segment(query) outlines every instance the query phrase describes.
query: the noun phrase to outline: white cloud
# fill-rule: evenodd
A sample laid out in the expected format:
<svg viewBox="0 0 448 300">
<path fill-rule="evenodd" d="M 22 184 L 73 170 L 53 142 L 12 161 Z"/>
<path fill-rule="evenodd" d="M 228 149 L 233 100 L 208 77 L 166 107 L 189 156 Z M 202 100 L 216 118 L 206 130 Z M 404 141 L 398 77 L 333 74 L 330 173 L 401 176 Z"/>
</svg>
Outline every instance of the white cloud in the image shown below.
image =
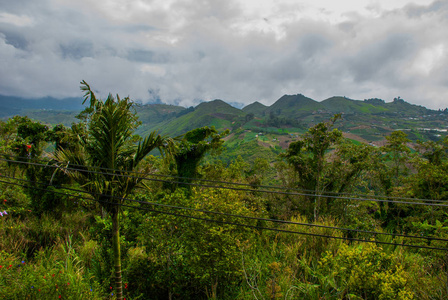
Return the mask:
<svg viewBox="0 0 448 300">
<path fill-rule="evenodd" d="M 30 26 L 33 24 L 33 20 L 29 16 L 23 15 L 18 15 L 2 12 L 0 14 L 0 23 L 6 23 L 14 25 L 20 27 Z"/>
<path fill-rule="evenodd" d="M 441 60 L 447 55 L 447 51 L 446 47 L 442 44 L 437 45 L 428 47 L 422 49 L 419 53 L 415 59 L 412 64 L 412 68 L 415 73 L 420 74 L 424 76 L 428 76 L 432 72 L 434 68 L 436 68 Z"/>
</svg>

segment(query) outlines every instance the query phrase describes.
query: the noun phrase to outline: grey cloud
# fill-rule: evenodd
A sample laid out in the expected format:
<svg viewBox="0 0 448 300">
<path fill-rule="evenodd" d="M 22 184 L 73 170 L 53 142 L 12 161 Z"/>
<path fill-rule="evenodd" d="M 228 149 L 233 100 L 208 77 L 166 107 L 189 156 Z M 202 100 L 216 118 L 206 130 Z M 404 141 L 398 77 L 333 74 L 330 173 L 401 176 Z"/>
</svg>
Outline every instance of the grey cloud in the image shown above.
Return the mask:
<svg viewBox="0 0 448 300">
<path fill-rule="evenodd" d="M 83 79 L 106 95 L 110 92 L 144 101 L 155 100 L 189 106 L 204 100 L 219 98 L 231 102 L 249 103 L 257 100 L 269 105 L 285 93 L 302 93 L 317 100 L 334 95 L 341 95 L 361 99 L 375 97 L 390 99 L 399 95 L 409 101 L 424 105 L 441 103 L 441 95 L 447 91 L 446 82 L 448 63 L 447 53 L 427 75 L 412 69 L 413 62 L 425 48 L 448 40 L 447 33 L 446 7 L 442 0 L 427 7 L 408 6 L 402 11 L 386 12 L 378 18 L 368 18 L 353 14 L 347 16 L 347 22 L 336 24 L 307 20 L 285 21 L 281 26 L 283 37 L 279 38 L 275 32 L 259 30 L 242 30 L 237 26 L 245 22 L 246 15 L 236 1 L 173 1 L 168 11 L 154 4 L 145 9 L 133 6 L 140 2 L 126 2 L 133 9 L 125 12 L 115 11 L 113 17 L 99 1 L 80 0 L 77 4 L 67 1 L 63 7 L 56 2 L 43 2 L 41 7 L 34 5 L 38 1 L 23 2 L 33 8 L 20 9 L 19 5 L 6 3 L 7 12 L 30 15 L 34 20 L 33 27 L 19 28 L 10 25 L 0 28 L 0 55 L 4 58 L 0 63 L 0 93 L 28 96 L 79 96 L 78 82 Z"/>
<path fill-rule="evenodd" d="M 160 64 L 167 63 L 171 60 L 170 54 L 165 52 L 165 53 L 158 52 L 150 50 L 138 49 L 129 49 L 126 57 L 128 60 L 137 62 L 154 63 Z"/>
<path fill-rule="evenodd" d="M 133 34 L 137 32 L 146 32 L 155 30 L 159 30 L 156 27 L 144 24 L 131 24 L 127 25 L 121 26 L 116 26 L 116 30 L 118 30 L 123 31 L 128 33 Z"/>
<path fill-rule="evenodd" d="M 299 47 L 299 51 L 301 55 L 304 59 L 308 59 L 315 56 L 320 54 L 325 51 L 333 45 L 332 41 L 321 35 L 313 34 L 308 34 L 301 38 Z"/>
<path fill-rule="evenodd" d="M 347 58 L 347 63 L 353 72 L 355 81 L 364 81 L 373 79 L 383 75 L 392 69 L 397 68 L 400 62 L 408 58 L 413 54 L 413 50 L 415 47 L 412 37 L 406 34 L 392 34 L 381 40 L 373 40 L 368 44 L 361 48 L 355 56 Z"/>
<path fill-rule="evenodd" d="M 29 43 L 26 37 L 18 31 L 9 29 L 5 29 L 1 30 L 0 28 L 0 32 L 4 34 L 6 43 L 13 46 L 13 47 L 24 50 L 28 47 Z"/>
<path fill-rule="evenodd" d="M 94 55 L 94 48 L 93 44 L 89 41 L 70 41 L 69 43 L 61 44 L 60 45 L 61 55 L 62 59 L 71 59 L 78 60 L 85 57 L 93 57 Z"/>
<path fill-rule="evenodd" d="M 2 11 L 15 14 L 21 14 L 25 12 L 33 12 L 36 7 L 40 7 L 40 11 L 42 8 L 47 6 L 49 1 L 47 0 L 42 0 L 38 2 L 39 1 L 31 0 L 13 0 L 15 1 L 7 0 L 0 0 L 0 6 L 2 9 Z"/>
<path fill-rule="evenodd" d="M 338 24 L 338 28 L 347 33 L 353 32 L 354 27 L 354 23 L 349 21 L 345 21 L 347 22 L 343 22 Z"/>
<path fill-rule="evenodd" d="M 404 10 L 409 17 L 414 18 L 418 18 L 424 16 L 422 15 L 431 14 L 440 14 L 441 11 L 445 11 L 445 14 L 448 13 L 448 4 L 446 1 L 442 1 L 438 0 L 440 1 L 435 1 L 429 5 L 426 6 L 422 5 L 417 5 L 412 3 L 404 7 Z"/>
<path fill-rule="evenodd" d="M 181 10 L 183 15 L 189 20 L 197 20 L 201 19 L 203 20 L 212 19 L 216 19 L 221 22 L 225 23 L 230 20 L 234 20 L 236 18 L 241 15 L 241 9 L 239 6 L 237 1 L 218 1 L 196 0 L 191 0 L 187 1 L 181 0 L 173 4 L 171 8 Z"/>
</svg>

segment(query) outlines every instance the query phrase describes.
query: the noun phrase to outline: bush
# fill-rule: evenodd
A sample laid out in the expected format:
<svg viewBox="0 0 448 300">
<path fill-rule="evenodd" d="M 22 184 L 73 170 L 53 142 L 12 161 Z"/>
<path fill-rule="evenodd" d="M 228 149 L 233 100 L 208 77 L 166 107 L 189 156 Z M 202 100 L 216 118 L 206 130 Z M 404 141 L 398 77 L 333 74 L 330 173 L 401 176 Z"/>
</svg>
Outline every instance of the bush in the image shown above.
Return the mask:
<svg viewBox="0 0 448 300">
<path fill-rule="evenodd" d="M 320 282 L 323 286 L 327 281 L 331 283 L 334 293 L 346 297 L 352 297 L 356 296 L 365 299 L 413 299 L 413 294 L 407 285 L 409 276 L 394 254 L 386 254 L 382 248 L 373 244 L 366 244 L 349 247 L 343 243 L 337 254 L 329 252 L 319 261 L 320 267 L 318 271 Z"/>
<path fill-rule="evenodd" d="M 27 261 L 15 255 L 9 254 L 3 251 L 0 252 L 0 298 L 7 299 L 102 299 L 101 290 L 97 283 L 86 278 L 82 266 L 77 257 L 75 252 L 66 250 L 69 248 L 62 248 L 55 247 L 53 248 L 39 251 L 33 260 Z"/>
</svg>

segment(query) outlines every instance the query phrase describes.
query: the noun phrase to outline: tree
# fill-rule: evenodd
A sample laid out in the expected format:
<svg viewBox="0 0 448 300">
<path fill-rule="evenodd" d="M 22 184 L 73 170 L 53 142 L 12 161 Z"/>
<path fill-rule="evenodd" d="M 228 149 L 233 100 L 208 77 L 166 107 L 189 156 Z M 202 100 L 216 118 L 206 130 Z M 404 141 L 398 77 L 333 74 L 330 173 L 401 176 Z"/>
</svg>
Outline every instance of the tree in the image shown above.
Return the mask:
<svg viewBox="0 0 448 300">
<path fill-rule="evenodd" d="M 387 153 L 384 158 L 386 162 L 390 164 L 389 172 L 384 172 L 382 180 L 386 188 L 386 192 L 390 192 L 391 187 L 399 185 L 401 182 L 402 177 L 408 175 L 408 168 L 406 164 L 409 160 L 410 156 L 410 150 L 406 143 L 411 141 L 407 138 L 407 134 L 402 131 L 394 131 L 388 136 L 386 136 L 387 144 L 381 148 L 382 151 Z"/>
<path fill-rule="evenodd" d="M 408 195 L 417 198 L 437 200 L 448 200 L 448 137 L 443 138 L 445 139 L 435 142 L 434 141 L 420 142 L 417 148 L 421 155 L 413 161 L 413 165 L 416 171 L 406 178 L 404 189 L 407 191 Z M 446 219 L 446 208 L 440 207 L 429 207 L 425 206 L 420 208 L 415 207 L 410 211 L 413 221 L 428 221 L 434 225 L 438 219 L 442 222 Z"/>
<path fill-rule="evenodd" d="M 342 132 L 337 129 L 333 129 L 334 124 L 342 116 L 336 115 L 328 122 L 322 122 L 309 129 L 299 140 L 290 144 L 285 154 L 282 155 L 293 168 L 297 176 L 296 181 L 296 185 L 307 192 L 311 192 L 313 196 L 306 196 L 305 198 L 313 202 L 313 211 L 312 218 L 316 221 L 318 219 L 322 204 L 322 199 L 324 199 L 327 207 L 334 201 L 323 196 L 326 192 L 334 192 L 339 193 L 347 191 L 353 184 L 360 174 L 369 167 L 369 158 L 372 153 L 372 147 L 364 145 L 355 145 L 344 142 Z"/>
<path fill-rule="evenodd" d="M 411 190 L 414 196 L 421 198 L 440 200 L 448 200 L 448 137 L 443 138 L 445 139 L 436 142 L 432 141 L 422 142 L 418 142 L 419 146 L 417 149 L 421 154 L 422 158 L 414 160 L 414 166 L 418 172 L 411 175 L 408 180 L 412 186 Z"/>
<path fill-rule="evenodd" d="M 10 161 L 8 164 L 13 167 L 13 171 L 17 167 L 22 170 L 27 180 L 26 186 L 24 190 L 31 200 L 31 206 L 33 213 L 39 216 L 44 213 L 61 214 L 63 210 L 67 209 L 67 204 L 72 204 L 65 196 L 55 195 L 54 190 L 58 186 L 67 182 L 67 177 L 62 173 L 55 174 L 54 168 L 43 166 L 44 149 L 47 147 L 48 143 L 57 143 L 55 133 L 63 127 L 61 124 L 51 129 L 46 125 L 33 121 L 27 117 L 16 116 L 7 122 L 9 128 L 13 124 L 17 129 L 13 131 L 15 135 L 13 142 L 9 141 L 8 149 L 13 153 L 15 162 Z M 54 166 L 55 161 L 51 160 L 45 163 L 49 166 Z M 8 159 L 12 158 L 6 154 L 5 155 Z M 6 137 L 11 140 L 11 135 Z"/>
<path fill-rule="evenodd" d="M 184 135 L 176 146 L 174 154 L 174 159 L 177 176 L 180 176 L 179 181 L 185 183 L 190 183 L 192 179 L 198 176 L 198 166 L 200 162 L 204 157 L 207 152 L 214 151 L 218 151 L 221 146 L 224 142 L 221 138 L 230 132 L 227 130 L 219 134 L 213 126 L 209 128 L 206 126 L 200 128 L 194 129 L 188 132 Z M 189 184 L 185 188 L 190 189 Z"/>
<path fill-rule="evenodd" d="M 135 103 L 127 97 L 122 99 L 117 95 L 117 100 L 110 94 L 104 102 L 96 97 L 94 93 L 86 82 L 82 80 L 80 89 L 84 91 L 84 103 L 89 100 L 90 104 L 81 115 L 84 117 L 85 133 L 77 129 L 77 149 L 62 149 L 56 154 L 57 158 L 69 164 L 75 164 L 79 170 L 67 173 L 86 190 L 102 207 L 110 216 L 112 220 L 112 241 L 114 257 L 115 277 L 115 286 L 117 299 L 122 299 L 121 265 L 121 258 L 119 224 L 121 208 L 125 198 L 140 184 L 144 176 L 140 174 L 138 178 L 129 176 L 133 172 L 138 170 L 144 173 L 148 171 L 139 169 L 140 163 L 149 152 L 156 148 L 162 150 L 166 149 L 167 140 L 154 131 L 136 145 L 133 134 L 138 124 L 136 113 L 133 109 Z"/>
</svg>

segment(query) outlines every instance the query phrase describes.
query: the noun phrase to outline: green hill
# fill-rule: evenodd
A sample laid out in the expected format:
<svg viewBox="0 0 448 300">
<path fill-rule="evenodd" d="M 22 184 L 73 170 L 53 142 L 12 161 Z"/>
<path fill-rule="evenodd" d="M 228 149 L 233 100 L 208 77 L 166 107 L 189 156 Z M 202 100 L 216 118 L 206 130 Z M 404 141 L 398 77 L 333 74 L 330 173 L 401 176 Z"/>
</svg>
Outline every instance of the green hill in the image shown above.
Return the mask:
<svg viewBox="0 0 448 300">
<path fill-rule="evenodd" d="M 172 120 L 195 109 L 192 108 L 187 109 L 180 106 L 162 104 L 148 104 L 137 107 L 137 113 L 142 124 L 138 129 L 137 133 L 143 136 L 147 135 L 154 130 L 161 131 L 160 129 L 165 127 L 164 126 Z"/>
<path fill-rule="evenodd" d="M 329 113 L 341 113 L 348 114 L 352 113 L 365 114 L 373 114 L 388 111 L 385 107 L 376 105 L 366 102 L 355 100 L 349 99 L 345 97 L 332 97 L 322 101 L 321 103 Z"/>
<path fill-rule="evenodd" d="M 429 114 L 433 111 L 421 106 L 411 104 L 398 97 L 399 98 L 394 98 L 393 102 L 386 103 L 385 106 L 388 109 L 389 113 L 402 115 L 403 116 L 419 116 Z"/>
<path fill-rule="evenodd" d="M 325 108 L 322 104 L 316 101 L 301 94 L 295 95 L 284 95 L 279 99 L 272 105 L 266 109 L 266 115 L 272 114 L 276 116 L 280 116 L 288 118 L 297 118 L 302 117 L 306 115 L 312 114 L 314 112 Z"/>
<path fill-rule="evenodd" d="M 199 127 L 208 126 L 214 126 L 219 131 L 232 128 L 234 123 L 244 117 L 245 113 L 241 110 L 233 107 L 221 100 L 213 100 L 213 101 L 201 103 L 191 111 L 174 119 L 169 122 L 165 122 L 161 124 L 160 132 L 164 134 L 168 134 L 175 136 L 186 133 L 188 131 Z"/>
<path fill-rule="evenodd" d="M 261 117 L 265 115 L 265 112 L 268 107 L 257 101 L 253 103 L 246 106 L 242 109 L 246 114 L 254 114 L 254 116 L 259 117 Z"/>
<path fill-rule="evenodd" d="M 176 118 L 182 111 L 188 110 L 183 107 L 171 105 L 161 104 L 145 104 L 147 105 L 142 105 L 137 108 L 138 115 L 140 119 L 143 123 L 154 123 L 154 124 L 162 122 L 168 119 Z"/>
</svg>

